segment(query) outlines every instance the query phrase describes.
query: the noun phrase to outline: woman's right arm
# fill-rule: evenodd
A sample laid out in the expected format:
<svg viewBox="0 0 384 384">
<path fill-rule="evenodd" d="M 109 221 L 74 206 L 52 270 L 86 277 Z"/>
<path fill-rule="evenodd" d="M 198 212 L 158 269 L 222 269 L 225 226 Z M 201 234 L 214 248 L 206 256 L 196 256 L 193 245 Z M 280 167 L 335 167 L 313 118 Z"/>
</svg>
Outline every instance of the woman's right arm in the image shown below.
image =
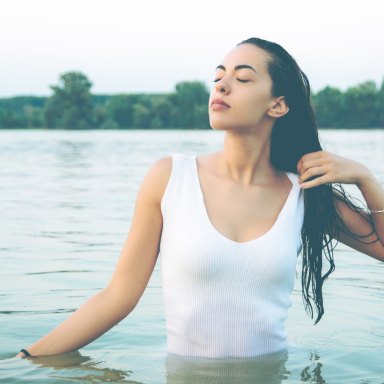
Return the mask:
<svg viewBox="0 0 384 384">
<path fill-rule="evenodd" d="M 76 350 L 88 344 L 100 336 L 127 316 L 135 307 L 146 287 L 157 260 L 162 227 L 162 216 L 160 206 L 161 200 L 171 173 L 172 162 L 171 158 L 164 158 L 155 163 L 146 175 L 138 193 L 130 230 L 114 272 L 108 286 L 92 297 L 87 301 L 68 318 L 56 328 L 35 343 L 26 348 L 32 356 L 49 355 L 72 351 Z M 22 352 L 17 356 L 24 356 Z"/>
</svg>

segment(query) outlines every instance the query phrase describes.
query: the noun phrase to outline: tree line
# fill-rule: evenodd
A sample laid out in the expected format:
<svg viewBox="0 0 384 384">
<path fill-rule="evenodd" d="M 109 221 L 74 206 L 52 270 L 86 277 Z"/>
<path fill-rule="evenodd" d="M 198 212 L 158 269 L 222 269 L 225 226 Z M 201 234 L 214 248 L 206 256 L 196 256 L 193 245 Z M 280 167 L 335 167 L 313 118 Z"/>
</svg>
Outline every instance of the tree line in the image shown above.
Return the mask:
<svg viewBox="0 0 384 384">
<path fill-rule="evenodd" d="M 46 97 L 24 96 L 0 99 L 0 128 L 37 128 L 60 129 L 157 129 L 165 128 L 184 129 L 200 129 L 209 128 L 208 107 L 209 92 L 205 84 L 199 81 L 178 83 L 173 92 L 165 94 L 139 94 L 93 95 L 91 91 L 92 84 L 84 73 L 78 72 L 68 72 L 61 75 L 58 84 L 50 87 L 53 95 Z M 328 86 L 318 92 L 311 95 L 316 112 L 319 128 L 367 128 L 384 127 L 384 79 L 379 89 L 374 81 L 368 81 L 349 88 L 344 92 L 337 88 Z"/>
</svg>

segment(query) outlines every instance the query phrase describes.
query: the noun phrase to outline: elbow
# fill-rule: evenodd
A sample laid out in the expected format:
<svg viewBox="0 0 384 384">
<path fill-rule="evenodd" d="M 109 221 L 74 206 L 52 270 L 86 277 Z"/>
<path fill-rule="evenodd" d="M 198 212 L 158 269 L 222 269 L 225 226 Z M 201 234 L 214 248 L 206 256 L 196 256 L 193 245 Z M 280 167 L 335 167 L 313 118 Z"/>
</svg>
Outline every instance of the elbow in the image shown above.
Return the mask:
<svg viewBox="0 0 384 384">
<path fill-rule="evenodd" d="M 111 305 L 116 315 L 117 320 L 116 324 L 122 320 L 132 312 L 138 303 L 138 299 L 133 295 L 127 293 L 127 291 L 117 286 L 111 285 L 113 286 L 108 286 L 101 291 L 100 293 Z"/>
</svg>

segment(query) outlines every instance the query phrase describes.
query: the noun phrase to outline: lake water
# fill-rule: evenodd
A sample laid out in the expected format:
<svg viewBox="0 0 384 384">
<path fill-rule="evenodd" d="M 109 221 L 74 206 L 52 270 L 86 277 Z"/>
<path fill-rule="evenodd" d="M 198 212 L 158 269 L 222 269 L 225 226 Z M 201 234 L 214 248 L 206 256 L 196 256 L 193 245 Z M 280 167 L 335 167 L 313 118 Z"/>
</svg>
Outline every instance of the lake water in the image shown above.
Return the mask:
<svg viewBox="0 0 384 384">
<path fill-rule="evenodd" d="M 166 336 L 158 265 L 138 306 L 132 314 L 103 336 L 79 352 L 30 360 L 14 358 L 19 349 L 28 345 L 47 332 L 108 282 L 128 230 L 137 188 L 146 170 L 157 159 L 172 153 L 201 154 L 219 149 L 223 138 L 221 133 L 210 131 L 4 131 L 0 132 L 0 262 L 0 383 L 92 383 L 107 382 L 168 384 L 195 383 L 241 383 L 286 384 L 291 383 L 384 384 L 384 264 L 341 245 L 336 250 L 336 271 L 325 285 L 326 314 L 318 325 L 314 326 L 303 310 L 298 277 L 293 294 L 293 304 L 287 325 L 291 345 L 287 353 L 256 359 L 226 360 L 182 359 L 165 353 Z M 325 149 L 364 162 L 384 184 L 384 130 L 361 131 L 320 131 Z"/>
</svg>

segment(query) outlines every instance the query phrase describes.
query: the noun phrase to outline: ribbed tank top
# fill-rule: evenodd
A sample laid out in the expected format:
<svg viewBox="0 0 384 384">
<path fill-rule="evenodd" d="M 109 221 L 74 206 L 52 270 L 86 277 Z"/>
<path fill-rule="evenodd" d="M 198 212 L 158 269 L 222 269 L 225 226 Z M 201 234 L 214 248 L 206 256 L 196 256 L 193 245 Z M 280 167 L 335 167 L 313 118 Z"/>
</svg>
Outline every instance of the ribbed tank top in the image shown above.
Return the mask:
<svg viewBox="0 0 384 384">
<path fill-rule="evenodd" d="M 280 351 L 288 347 L 285 325 L 288 310 L 291 305 L 291 293 L 294 285 L 297 256 L 301 248 L 301 231 L 304 213 L 303 195 L 299 187 L 297 174 L 286 173 L 292 183 L 292 187 L 287 199 L 274 224 L 266 233 L 255 239 L 240 243 L 229 239 L 216 230 L 208 217 L 198 176 L 196 156 L 172 155 L 172 172 L 162 199 L 163 228 L 160 245 L 161 271 L 167 334 L 167 352 L 181 355 L 213 358 L 234 357 L 251 357 Z"/>
</svg>

